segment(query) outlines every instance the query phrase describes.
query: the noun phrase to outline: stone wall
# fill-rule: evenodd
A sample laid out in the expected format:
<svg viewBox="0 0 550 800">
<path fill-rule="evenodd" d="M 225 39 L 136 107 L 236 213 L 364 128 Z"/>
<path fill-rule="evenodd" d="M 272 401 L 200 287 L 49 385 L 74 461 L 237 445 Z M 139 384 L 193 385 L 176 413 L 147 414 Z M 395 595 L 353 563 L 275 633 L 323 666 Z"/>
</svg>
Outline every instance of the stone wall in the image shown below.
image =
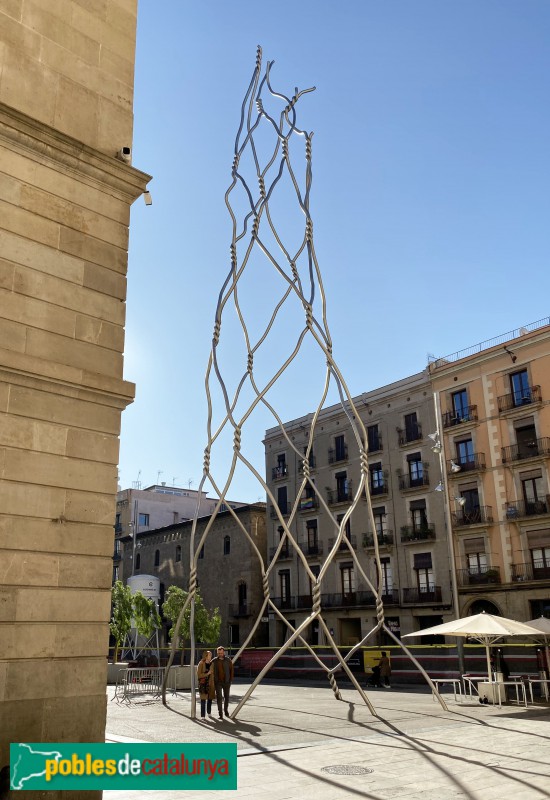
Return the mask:
<svg viewBox="0 0 550 800">
<path fill-rule="evenodd" d="M 0 637 L 0 767 L 7 764 L 10 741 L 100 741 L 104 739 L 106 662 L 120 422 L 121 412 L 133 398 L 134 386 L 122 378 L 129 213 L 131 202 L 144 191 L 149 177 L 114 158 L 121 146 L 131 146 L 134 42 L 136 14 L 135 0 L 79 2 L 66 0 L 6 0 L 0 12 Z"/>
</svg>

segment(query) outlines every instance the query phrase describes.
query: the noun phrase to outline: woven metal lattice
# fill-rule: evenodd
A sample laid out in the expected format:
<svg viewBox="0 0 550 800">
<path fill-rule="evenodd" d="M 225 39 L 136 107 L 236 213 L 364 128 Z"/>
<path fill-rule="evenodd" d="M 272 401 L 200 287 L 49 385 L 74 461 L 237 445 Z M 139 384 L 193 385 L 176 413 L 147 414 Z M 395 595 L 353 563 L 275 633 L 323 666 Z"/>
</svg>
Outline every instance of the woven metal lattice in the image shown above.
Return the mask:
<svg viewBox="0 0 550 800">
<path fill-rule="evenodd" d="M 335 359 L 327 319 L 327 301 L 314 245 L 314 224 L 309 210 L 312 181 L 312 135 L 297 125 L 297 106 L 302 97 L 315 89 L 298 90 L 290 97 L 272 88 L 271 61 L 262 74 L 262 51 L 258 46 L 254 72 L 243 101 L 235 144 L 230 185 L 224 197 L 232 224 L 229 270 L 218 297 L 210 357 L 206 371 L 207 435 L 200 493 L 208 481 L 220 499 L 200 538 L 196 536 L 198 506 L 192 529 L 188 599 L 176 624 L 169 664 L 173 661 L 179 628 L 187 606 L 191 604 L 191 664 L 195 659 L 193 630 L 194 598 L 197 587 L 197 559 L 221 508 L 229 512 L 255 555 L 262 578 L 264 599 L 249 635 L 234 658 L 235 662 L 249 643 L 264 615 L 271 612 L 287 629 L 287 639 L 256 678 L 231 715 L 235 717 L 263 677 L 296 640 L 306 648 L 326 675 L 336 698 L 341 700 L 335 674 L 343 670 L 372 713 L 376 712 L 347 663 L 354 653 L 381 629 L 406 652 L 432 686 L 422 667 L 386 624 L 381 589 L 381 567 L 377 536 L 374 545 L 378 580 L 375 586 L 364 570 L 346 534 L 346 526 L 359 502 L 366 502 L 371 529 L 375 530 L 369 494 L 369 472 L 366 431 Z M 310 470 L 310 455 L 321 410 L 333 383 L 352 432 L 352 443 L 359 466 L 360 478 L 341 521 L 335 520 L 325 499 L 318 493 L 319 510 L 334 527 L 334 540 L 318 574 L 314 574 L 293 532 L 299 508 L 299 497 L 308 489 L 315 492 Z M 337 553 L 347 549 L 355 570 L 376 597 L 376 626 L 343 658 L 323 617 L 322 586 Z M 243 429 L 259 405 L 268 410 L 279 427 L 287 447 L 301 461 L 301 480 L 292 509 L 281 509 L 265 478 L 244 455 L 242 445 Z M 271 400 L 275 385 L 282 380 L 307 346 L 322 356 L 324 377 L 316 408 L 311 418 L 306 453 L 297 450 Z M 269 565 L 241 521 L 225 501 L 237 466 L 248 469 L 265 492 L 283 533 Z M 273 601 L 270 592 L 270 575 L 283 548 L 293 549 L 312 585 L 312 604 L 306 619 L 295 628 Z M 271 282 L 265 328 L 253 334 L 242 300 L 246 278 L 253 270 L 258 282 L 258 304 L 262 298 L 266 269 L 275 282 Z M 231 311 L 245 342 L 242 369 L 230 390 L 222 350 L 224 325 Z M 291 199 L 301 218 L 301 229 L 295 249 L 289 249 L 275 220 L 282 204 L 276 202 L 280 193 L 287 208 Z M 294 318 L 303 319 L 295 330 L 295 338 L 275 366 L 269 343 L 289 309 Z M 313 623 L 319 626 L 338 663 L 329 668 L 302 636 Z M 221 482 L 213 469 L 212 451 L 229 431 L 232 439 L 232 459 L 227 473 Z M 268 353 L 259 379 L 256 364 L 265 349 Z M 192 690 L 192 716 L 195 712 L 195 694 Z M 281 340 L 277 337 L 277 353 L 282 353 Z M 271 140 L 271 148 L 265 149 L 266 137 Z M 272 371 L 265 376 L 266 360 Z"/>
</svg>

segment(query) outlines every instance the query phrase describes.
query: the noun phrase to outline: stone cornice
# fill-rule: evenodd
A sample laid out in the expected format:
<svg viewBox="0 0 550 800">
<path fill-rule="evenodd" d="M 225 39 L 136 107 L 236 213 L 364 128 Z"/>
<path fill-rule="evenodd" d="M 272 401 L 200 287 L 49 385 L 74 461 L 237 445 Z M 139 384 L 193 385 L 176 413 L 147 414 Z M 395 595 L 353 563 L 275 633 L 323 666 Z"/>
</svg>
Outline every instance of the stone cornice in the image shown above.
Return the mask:
<svg viewBox="0 0 550 800">
<path fill-rule="evenodd" d="M 144 192 L 151 176 L 138 170 L 116 158 L 114 153 L 111 157 L 86 145 L 79 141 L 0 102 L 0 141 L 3 145 L 36 161 L 64 172 L 77 174 L 79 181 L 118 195 L 121 200 L 130 204 Z"/>
<path fill-rule="evenodd" d="M 17 352 L 0 348 L 0 381 L 36 389 L 113 407 L 123 409 L 133 401 L 135 394 L 135 384 L 124 380 L 102 375 L 59 363 L 38 358 Z"/>
</svg>

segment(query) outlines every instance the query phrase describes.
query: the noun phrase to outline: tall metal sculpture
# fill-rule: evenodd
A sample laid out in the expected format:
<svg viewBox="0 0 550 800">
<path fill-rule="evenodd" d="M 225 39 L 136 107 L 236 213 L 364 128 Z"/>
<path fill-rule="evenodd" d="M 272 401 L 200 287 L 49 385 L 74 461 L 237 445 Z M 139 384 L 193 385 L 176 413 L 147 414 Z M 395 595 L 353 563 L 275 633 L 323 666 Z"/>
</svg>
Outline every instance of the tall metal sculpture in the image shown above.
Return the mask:
<svg viewBox="0 0 550 800">
<path fill-rule="evenodd" d="M 168 667 L 172 664 L 181 621 L 189 603 L 191 618 L 191 664 L 195 664 L 194 619 L 194 598 L 197 586 L 197 559 L 223 503 L 256 555 L 262 576 L 264 599 L 252 630 L 233 660 L 237 661 L 267 611 L 272 612 L 288 629 L 288 638 L 256 678 L 231 715 L 235 717 L 263 677 L 297 639 L 326 674 L 336 698 L 341 699 L 335 673 L 343 670 L 373 715 L 377 713 L 347 664 L 351 656 L 381 629 L 407 653 L 431 687 L 445 710 L 445 703 L 423 668 L 386 624 L 382 596 L 382 571 L 376 535 L 374 541 L 377 582 L 376 587 L 363 569 L 345 533 L 348 521 L 360 502 L 366 502 L 372 531 L 375 527 L 369 493 L 367 443 L 366 432 L 345 381 L 335 361 L 326 314 L 326 297 L 314 246 L 314 228 L 309 209 L 312 180 L 312 135 L 297 126 L 296 104 L 315 87 L 295 92 L 291 98 L 273 89 L 270 75 L 273 62 L 268 62 L 262 76 L 262 50 L 258 47 L 255 69 L 242 104 L 231 174 L 233 178 L 224 198 L 232 221 L 230 268 L 218 297 L 211 350 L 205 380 L 208 412 L 203 474 L 198 495 L 208 480 L 220 499 L 198 542 L 195 541 L 198 513 L 198 503 L 190 540 L 190 570 L 188 598 L 176 626 Z M 316 491 L 310 473 L 310 458 L 319 417 L 331 384 L 335 383 L 342 407 L 350 425 L 360 467 L 360 481 L 342 521 L 336 521 L 322 495 L 316 494 L 321 510 L 335 527 L 334 544 L 316 576 L 292 533 L 300 498 L 306 488 Z M 322 584 L 337 552 L 346 546 L 356 569 L 376 598 L 377 625 L 343 658 L 323 617 Z M 302 479 L 290 515 L 280 508 L 263 476 L 242 452 L 243 428 L 260 404 L 274 416 L 288 447 L 301 462 Z M 307 339 L 316 347 L 324 360 L 324 385 L 311 420 L 306 453 L 298 452 L 268 395 L 303 351 Z M 275 553 L 269 565 L 237 515 L 224 503 L 236 469 L 241 463 L 253 474 L 269 499 L 283 532 Z M 294 628 L 270 597 L 269 579 L 283 547 L 293 548 L 312 584 L 312 608 L 304 621 Z M 268 269 L 280 280 L 279 296 L 264 300 L 270 308 L 265 328 L 254 339 L 241 304 L 241 290 L 248 274 L 255 270 L 258 306 L 263 302 L 262 276 L 252 261 L 261 255 L 263 270 Z M 288 305 L 304 319 L 288 351 L 260 384 L 255 367 Z M 234 310 L 245 341 L 246 355 L 235 390 L 230 395 L 220 354 L 224 317 Z M 293 252 L 283 243 L 283 236 L 275 221 L 275 199 L 285 190 L 290 192 L 302 220 L 301 239 Z M 233 456 L 227 476 L 221 483 L 212 468 L 212 451 L 229 429 L 233 437 Z M 329 668 L 302 636 L 314 622 L 319 625 L 338 663 Z M 270 137 L 272 145 L 262 163 L 258 139 L 261 133 Z M 216 422 L 213 397 L 214 386 L 223 398 L 223 410 Z M 195 717 L 195 675 L 192 669 L 192 713 Z M 240 409 L 245 391 L 252 392 L 253 400 Z M 295 165 L 299 155 L 304 169 L 301 181 Z M 241 222 L 234 207 L 240 202 L 245 204 Z M 276 113 L 267 108 L 267 103 L 280 105 Z M 238 373 L 232 356 L 231 370 Z M 163 702 L 167 702 L 164 679 Z"/>
</svg>

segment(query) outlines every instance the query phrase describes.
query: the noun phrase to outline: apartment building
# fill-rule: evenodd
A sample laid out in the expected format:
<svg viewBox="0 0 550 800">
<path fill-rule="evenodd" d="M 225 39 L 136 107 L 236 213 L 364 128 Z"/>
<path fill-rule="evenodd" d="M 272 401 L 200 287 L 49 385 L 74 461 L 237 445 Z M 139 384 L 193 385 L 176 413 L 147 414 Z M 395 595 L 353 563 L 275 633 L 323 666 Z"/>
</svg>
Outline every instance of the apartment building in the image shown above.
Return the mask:
<svg viewBox="0 0 550 800">
<path fill-rule="evenodd" d="M 197 581 L 205 605 L 209 608 L 219 608 L 222 619 L 220 639 L 226 645 L 235 647 L 244 642 L 255 624 L 263 602 L 263 594 L 261 568 L 255 552 L 240 526 L 245 529 L 265 561 L 266 547 L 266 507 L 264 503 L 240 504 L 235 510 L 238 522 L 228 510 L 218 513 L 199 556 L 197 567 Z M 132 575 L 154 575 L 160 579 L 161 604 L 168 586 L 175 585 L 187 590 L 189 583 L 191 519 L 161 528 L 138 533 L 135 543 L 132 537 L 124 536 L 121 541 L 121 579 L 125 581 Z M 256 629 L 251 646 L 268 645 L 266 619 Z M 195 538 L 196 546 L 210 519 L 209 515 L 198 520 Z M 167 632 L 171 626 L 167 625 L 164 632 L 164 642 L 168 641 Z"/>
<path fill-rule="evenodd" d="M 375 586 L 377 581 L 374 557 L 374 536 L 379 542 L 382 567 L 382 586 L 387 624 L 398 635 L 446 621 L 453 618 L 450 571 L 450 557 L 439 458 L 432 450 L 433 441 L 427 436 L 437 428 L 433 391 L 427 370 L 354 398 L 354 404 L 367 430 L 370 492 L 374 514 L 374 530 L 368 524 L 366 499 L 361 499 L 350 519 L 345 533 L 361 566 Z M 304 485 L 303 461 L 309 442 L 311 414 L 283 425 L 291 442 L 291 448 L 278 427 L 266 431 L 265 447 L 268 488 L 315 576 L 334 544 L 338 526 L 356 494 L 360 476 L 358 448 L 348 418 L 339 404 L 322 410 L 313 434 L 314 439 L 309 458 L 311 480 Z M 360 641 L 376 622 L 374 596 L 354 564 L 347 545 L 341 545 L 322 583 L 323 617 L 340 645 L 348 645 Z M 270 571 L 271 596 L 281 613 L 296 626 L 306 619 L 311 607 L 311 581 L 293 547 L 284 545 Z M 269 502 L 267 526 L 270 561 L 274 556 L 284 530 L 275 506 Z M 270 645 L 282 644 L 287 634 L 285 623 L 270 614 Z M 322 644 L 322 632 L 316 624 L 305 634 L 310 644 Z M 330 515 L 320 506 L 319 496 L 329 505 Z M 380 633 L 379 644 L 386 644 L 386 634 Z"/>
<path fill-rule="evenodd" d="M 115 546 L 113 560 L 113 582 L 123 577 L 120 567 L 122 540 L 124 536 L 165 527 L 194 518 L 197 502 L 199 500 L 199 516 L 203 517 L 213 513 L 217 504 L 217 499 L 207 497 L 207 492 L 180 487 L 170 486 L 163 483 L 150 486 L 144 489 L 136 488 L 121 490 L 117 494 L 115 525 Z M 223 512 L 227 507 L 236 508 L 244 506 L 242 502 L 226 501 L 221 507 Z"/>
<path fill-rule="evenodd" d="M 461 614 L 477 613 L 482 610 L 526 621 L 550 610 L 550 325 L 546 319 L 429 364 L 429 373 L 441 412 L 441 435 L 445 464 Z"/>
</svg>

